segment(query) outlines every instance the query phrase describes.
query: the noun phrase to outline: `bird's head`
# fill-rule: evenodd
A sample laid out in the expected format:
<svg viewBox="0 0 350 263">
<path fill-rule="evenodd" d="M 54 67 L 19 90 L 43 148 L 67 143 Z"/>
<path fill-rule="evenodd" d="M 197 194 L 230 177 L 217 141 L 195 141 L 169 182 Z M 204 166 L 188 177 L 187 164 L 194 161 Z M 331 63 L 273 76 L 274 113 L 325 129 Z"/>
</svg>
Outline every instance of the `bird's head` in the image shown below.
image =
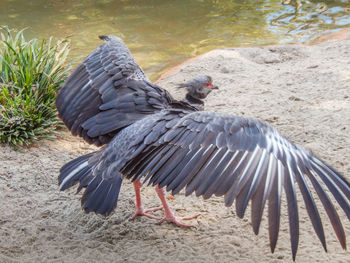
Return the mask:
<svg viewBox="0 0 350 263">
<path fill-rule="evenodd" d="M 218 87 L 212 83 L 212 79 L 211 77 L 206 75 L 202 75 L 194 78 L 187 82 L 179 85 L 178 87 L 181 88 L 186 88 L 188 92 L 186 96 L 191 96 L 192 98 L 200 100 L 205 99 L 210 92 L 215 89 L 218 89 Z"/>
</svg>

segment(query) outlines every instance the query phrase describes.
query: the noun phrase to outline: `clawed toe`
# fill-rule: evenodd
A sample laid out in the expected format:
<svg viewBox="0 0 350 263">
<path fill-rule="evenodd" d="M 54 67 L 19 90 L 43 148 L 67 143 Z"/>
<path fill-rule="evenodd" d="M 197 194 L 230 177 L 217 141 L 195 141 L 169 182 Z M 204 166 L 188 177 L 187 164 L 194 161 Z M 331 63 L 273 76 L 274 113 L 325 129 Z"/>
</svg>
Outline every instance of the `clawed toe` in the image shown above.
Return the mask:
<svg viewBox="0 0 350 263">
<path fill-rule="evenodd" d="M 159 207 L 148 209 L 143 209 L 142 207 L 136 208 L 136 210 L 133 216 L 132 217 L 133 221 L 137 216 L 144 216 L 148 218 L 155 219 L 159 220 L 160 218 L 155 216 L 151 214 L 148 213 L 153 212 L 163 209 L 163 207 L 161 206 Z"/>
<path fill-rule="evenodd" d="M 159 220 L 157 224 L 162 224 L 164 222 L 169 222 L 173 223 L 178 226 L 181 227 L 194 227 L 194 225 L 190 225 L 182 223 L 180 220 L 191 220 L 196 218 L 200 215 L 198 214 L 190 217 L 174 217 L 176 216 L 169 217 L 165 217 L 160 220 Z"/>
</svg>

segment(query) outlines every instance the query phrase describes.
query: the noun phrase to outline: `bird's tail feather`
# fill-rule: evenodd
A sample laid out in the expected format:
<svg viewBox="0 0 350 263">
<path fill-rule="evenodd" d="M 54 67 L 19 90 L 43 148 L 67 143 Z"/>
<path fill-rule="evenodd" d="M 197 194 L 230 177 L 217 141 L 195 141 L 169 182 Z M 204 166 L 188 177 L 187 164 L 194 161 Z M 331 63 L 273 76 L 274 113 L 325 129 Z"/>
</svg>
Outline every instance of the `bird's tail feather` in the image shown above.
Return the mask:
<svg viewBox="0 0 350 263">
<path fill-rule="evenodd" d="M 114 173 L 111 177 L 105 178 L 101 175 L 93 175 L 93 169 L 97 159 L 92 157 L 99 152 L 94 152 L 79 157 L 69 162 L 62 167 L 58 178 L 60 190 L 63 191 L 69 188 L 79 182 L 78 193 L 82 188 L 86 188 L 81 201 L 83 209 L 88 213 L 93 212 L 107 216 L 114 210 L 116 206 L 123 178 L 122 174 L 116 171 Z"/>
</svg>

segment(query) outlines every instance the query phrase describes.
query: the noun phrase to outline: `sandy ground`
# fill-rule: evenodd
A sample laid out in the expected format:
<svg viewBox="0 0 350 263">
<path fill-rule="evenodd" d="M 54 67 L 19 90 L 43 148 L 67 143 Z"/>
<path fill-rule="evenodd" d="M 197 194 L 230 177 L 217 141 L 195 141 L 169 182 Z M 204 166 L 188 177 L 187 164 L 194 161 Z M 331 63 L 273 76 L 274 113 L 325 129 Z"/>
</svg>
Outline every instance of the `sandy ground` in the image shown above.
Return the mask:
<svg viewBox="0 0 350 263">
<path fill-rule="evenodd" d="M 282 210 L 281 230 L 275 254 L 270 254 L 266 219 L 262 224 L 259 236 L 255 236 L 251 228 L 249 210 L 243 220 L 236 217 L 233 208 L 226 208 L 221 198 L 214 198 L 206 201 L 192 196 L 186 198 L 181 194 L 168 201 L 180 216 L 200 214 L 192 223 L 196 226 L 190 229 L 178 228 L 171 224 L 156 225 L 154 221 L 144 217 L 130 220 L 134 210 L 134 196 L 132 186 L 128 181 L 124 183 L 117 210 L 108 218 L 84 213 L 80 206 L 79 195 L 75 195 L 75 188 L 65 192 L 59 192 L 57 184 L 58 171 L 63 164 L 76 157 L 96 149 L 65 131 L 54 141 L 42 141 L 19 153 L 5 146 L 0 147 L 0 262 L 173 262 L 292 262 L 285 205 Z M 220 89 L 208 97 L 206 106 L 207 110 L 253 117 L 269 122 L 291 140 L 311 150 L 337 169 L 350 180 L 350 39 L 338 41 L 331 40 L 311 46 L 298 46 L 292 45 L 214 50 L 185 65 L 158 83 L 176 96 L 181 96 L 175 85 L 200 73 L 211 75 Z M 313 230 L 304 210 L 304 203 L 300 202 L 301 234 L 297 262 L 350 262 L 350 253 L 341 249 L 329 223 L 323 214 L 329 253 L 324 252 Z M 142 193 L 146 207 L 159 206 L 159 201 L 153 189 L 145 187 Z M 348 238 L 350 237 L 350 224 L 344 214 L 340 212 Z M 161 216 L 162 212 L 158 210 L 157 215 Z"/>
</svg>

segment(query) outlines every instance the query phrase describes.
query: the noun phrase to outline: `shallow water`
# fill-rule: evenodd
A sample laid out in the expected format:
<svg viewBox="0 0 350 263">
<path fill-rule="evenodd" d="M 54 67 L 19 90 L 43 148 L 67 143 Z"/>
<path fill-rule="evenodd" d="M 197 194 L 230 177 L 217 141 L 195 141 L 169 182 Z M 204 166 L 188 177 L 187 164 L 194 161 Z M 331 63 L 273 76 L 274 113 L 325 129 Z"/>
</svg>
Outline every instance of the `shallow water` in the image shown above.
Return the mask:
<svg viewBox="0 0 350 263">
<path fill-rule="evenodd" d="M 341 29 L 350 26 L 350 0 L 324 1 L 302 1 L 300 8 L 294 0 L 289 4 L 283 4 L 278 0 L 215 0 L 179 0 L 175 1 L 155 0 L 90 0 L 80 1 L 74 0 L 50 1 L 38 0 L 0 0 L 0 24 L 19 29 L 27 27 L 26 33 L 27 37 L 46 37 L 69 38 L 72 42 L 71 58 L 79 58 L 86 55 L 94 49 L 100 42 L 97 36 L 103 34 L 115 34 L 123 38 L 138 61 L 153 81 L 162 73 L 173 66 L 182 62 L 188 58 L 201 54 L 211 49 L 222 47 L 261 45 L 279 43 L 306 43 L 327 32 Z"/>
</svg>

